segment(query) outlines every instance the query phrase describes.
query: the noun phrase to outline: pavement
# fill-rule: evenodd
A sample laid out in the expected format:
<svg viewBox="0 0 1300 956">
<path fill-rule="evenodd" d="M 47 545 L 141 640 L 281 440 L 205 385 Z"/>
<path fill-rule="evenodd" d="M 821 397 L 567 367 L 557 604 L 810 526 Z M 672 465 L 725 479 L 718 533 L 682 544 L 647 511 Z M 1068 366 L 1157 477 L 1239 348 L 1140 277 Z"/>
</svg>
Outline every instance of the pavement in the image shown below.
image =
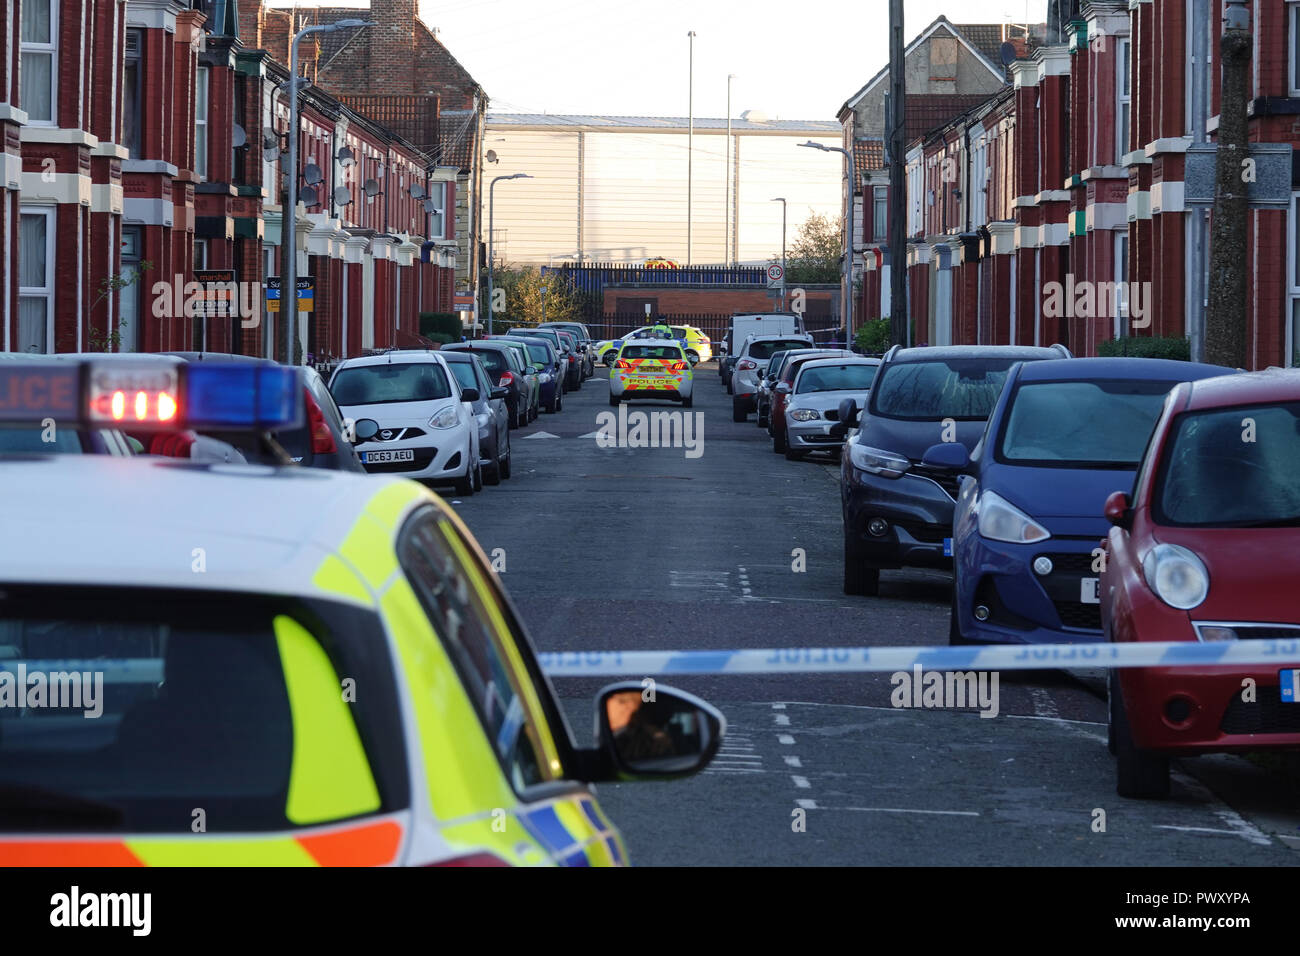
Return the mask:
<svg viewBox="0 0 1300 956">
<path fill-rule="evenodd" d="M 1106 750 L 1106 708 L 1100 672 L 1035 671 L 1000 674 L 996 718 L 981 718 L 977 709 L 895 708 L 890 674 L 675 676 L 670 683 L 713 702 L 729 721 L 723 749 L 704 773 L 685 781 L 601 785 L 598 798 L 623 832 L 634 862 L 645 865 L 1296 865 L 1300 860 L 1300 781 L 1283 769 L 1224 754 L 1176 761 L 1170 800 L 1132 801 L 1115 795 L 1113 759 Z M 950 578 L 946 573 L 922 570 L 883 571 L 879 598 L 847 597 L 841 591 L 842 552 L 837 460 L 787 462 L 753 420 L 736 424 L 713 362 L 696 369 L 694 408 L 636 401 L 628 413 L 669 411 L 691 416 L 693 447 L 600 447 L 596 436 L 611 411 L 604 369 L 565 399 L 564 410 L 512 433 L 514 477 L 467 500 L 450 499 L 487 553 L 501 548 L 502 578 L 539 651 L 769 648 L 947 644 Z M 590 740 L 593 696 L 608 679 L 564 678 L 554 682 L 578 742 Z"/>
</svg>

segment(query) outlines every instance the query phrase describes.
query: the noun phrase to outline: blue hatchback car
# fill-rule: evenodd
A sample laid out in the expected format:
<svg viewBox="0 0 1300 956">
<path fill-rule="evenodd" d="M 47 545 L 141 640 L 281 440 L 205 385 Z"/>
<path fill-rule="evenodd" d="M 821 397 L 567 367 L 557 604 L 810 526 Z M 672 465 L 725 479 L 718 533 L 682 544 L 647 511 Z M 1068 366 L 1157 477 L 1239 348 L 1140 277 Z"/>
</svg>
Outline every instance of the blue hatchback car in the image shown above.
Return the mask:
<svg viewBox="0 0 1300 956">
<path fill-rule="evenodd" d="M 1098 586 L 1101 558 L 1100 543 L 1111 527 L 1103 514 L 1104 501 L 1112 491 L 1129 489 L 1167 394 L 1177 383 L 1232 373 L 1228 368 L 1170 360 L 1137 358 L 1076 358 L 1022 363 L 1012 367 L 982 437 L 968 457 L 961 444 L 936 445 L 927 450 L 923 464 L 962 473 L 953 526 L 954 587 L 949 644 L 988 643 L 1093 642 L 1102 640 Z"/>
</svg>

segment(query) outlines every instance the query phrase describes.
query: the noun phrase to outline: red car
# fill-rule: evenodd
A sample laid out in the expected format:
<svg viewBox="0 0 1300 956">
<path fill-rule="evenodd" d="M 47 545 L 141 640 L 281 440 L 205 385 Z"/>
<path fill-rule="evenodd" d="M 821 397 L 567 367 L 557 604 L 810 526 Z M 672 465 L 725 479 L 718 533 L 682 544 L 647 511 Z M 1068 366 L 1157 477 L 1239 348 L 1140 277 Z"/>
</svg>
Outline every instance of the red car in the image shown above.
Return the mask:
<svg viewBox="0 0 1300 956">
<path fill-rule="evenodd" d="M 1169 794 L 1169 757 L 1214 752 L 1300 747 L 1300 370 L 1274 370 L 1181 383 L 1171 391 L 1151 437 L 1131 495 L 1116 490 L 1104 505 L 1111 524 L 1100 581 L 1102 621 L 1106 639 L 1118 643 L 1140 641 L 1216 641 L 1259 638 L 1296 639 L 1297 657 L 1268 665 L 1110 669 L 1110 746 L 1118 761 L 1117 790 L 1121 796 L 1159 798 Z"/>
</svg>

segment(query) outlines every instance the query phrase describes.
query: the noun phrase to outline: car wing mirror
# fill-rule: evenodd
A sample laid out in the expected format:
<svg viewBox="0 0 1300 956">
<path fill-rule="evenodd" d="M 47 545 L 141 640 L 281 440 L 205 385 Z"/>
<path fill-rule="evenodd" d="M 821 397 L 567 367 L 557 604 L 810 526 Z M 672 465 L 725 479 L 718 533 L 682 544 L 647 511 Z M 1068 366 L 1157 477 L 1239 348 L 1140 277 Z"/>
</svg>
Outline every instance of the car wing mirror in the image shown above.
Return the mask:
<svg viewBox="0 0 1300 956">
<path fill-rule="evenodd" d="M 504 399 L 508 397 L 508 389 L 503 387 L 494 387 L 489 393 L 491 399 L 495 400 L 498 399 Z"/>
<path fill-rule="evenodd" d="M 784 395 L 788 395 L 791 393 L 792 389 L 790 384 L 786 382 L 779 382 L 774 387 L 774 391 L 779 394 Z"/>
<path fill-rule="evenodd" d="M 464 388 L 461 392 L 461 402 L 474 403 L 480 401 L 480 391 L 476 388 Z"/>
<path fill-rule="evenodd" d="M 376 421 L 369 419 L 361 419 L 353 423 L 352 432 L 354 437 L 353 444 L 359 444 L 372 439 L 378 434 L 379 428 Z"/>
<path fill-rule="evenodd" d="M 846 433 L 848 428 L 857 426 L 859 413 L 856 400 L 852 398 L 845 398 L 840 401 L 837 408 L 838 416 L 838 422 L 836 427 L 842 427 Z"/>
<path fill-rule="evenodd" d="M 600 760 L 609 773 L 608 779 L 664 779 L 690 775 L 704 768 L 717 752 L 726 730 L 726 720 L 715 707 L 691 694 L 666 686 L 645 687 L 639 682 L 621 682 L 603 687 L 596 697 L 595 729 Z"/>
<path fill-rule="evenodd" d="M 954 471 L 961 471 L 968 466 L 970 459 L 969 453 L 964 445 L 958 442 L 943 442 L 929 447 L 922 457 L 922 464 L 928 467 Z"/>
<path fill-rule="evenodd" d="M 1107 496 L 1102 513 L 1113 526 L 1126 530 L 1131 529 L 1133 512 L 1131 499 L 1128 493 L 1121 491 L 1116 491 Z"/>
</svg>

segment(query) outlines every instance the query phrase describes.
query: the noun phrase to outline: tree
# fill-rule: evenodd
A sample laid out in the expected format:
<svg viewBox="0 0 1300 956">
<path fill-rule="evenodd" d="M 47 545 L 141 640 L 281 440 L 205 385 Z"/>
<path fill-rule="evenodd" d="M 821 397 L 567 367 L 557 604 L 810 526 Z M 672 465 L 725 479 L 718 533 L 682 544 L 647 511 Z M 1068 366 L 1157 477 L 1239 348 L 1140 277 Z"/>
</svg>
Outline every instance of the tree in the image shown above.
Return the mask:
<svg viewBox="0 0 1300 956">
<path fill-rule="evenodd" d="M 143 273 L 153 268 L 153 263 L 147 259 L 139 263 L 136 269 L 105 277 L 100 283 L 98 296 L 92 303 L 88 312 L 93 313 L 100 303 L 113 294 L 141 281 Z M 117 328 L 102 332 L 92 326 L 88 331 L 88 351 L 109 352 L 116 350 L 120 346 L 121 329 L 129 323 L 120 318 Z"/>
<path fill-rule="evenodd" d="M 832 218 L 815 213 L 799 226 L 795 239 L 788 247 L 786 258 L 786 285 L 821 283 L 837 283 L 842 276 L 841 263 L 843 248 L 843 217 Z M 780 263 L 779 252 L 772 261 Z"/>
<path fill-rule="evenodd" d="M 537 267 L 529 266 L 502 267 L 494 273 L 494 295 L 502 305 L 493 316 L 494 326 L 535 326 L 544 321 L 584 322 L 584 297 L 565 276 L 553 272 L 543 275 Z"/>
</svg>

